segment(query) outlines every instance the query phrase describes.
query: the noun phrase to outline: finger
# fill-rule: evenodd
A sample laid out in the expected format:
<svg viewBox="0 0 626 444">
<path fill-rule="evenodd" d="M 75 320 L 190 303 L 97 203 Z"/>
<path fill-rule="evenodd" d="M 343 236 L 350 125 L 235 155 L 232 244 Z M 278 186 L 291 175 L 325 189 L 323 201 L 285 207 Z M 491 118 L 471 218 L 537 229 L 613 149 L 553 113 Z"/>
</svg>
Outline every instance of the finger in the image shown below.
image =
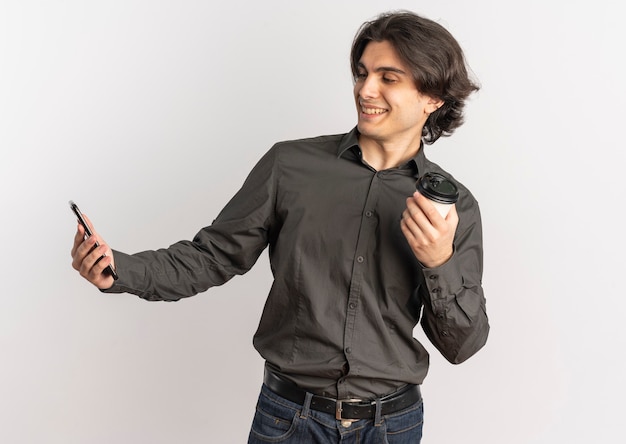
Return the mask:
<svg viewBox="0 0 626 444">
<path fill-rule="evenodd" d="M 423 218 L 419 217 L 419 213 L 415 213 L 417 216 L 415 220 L 423 234 L 432 242 L 441 237 L 447 237 L 455 232 L 459 220 L 455 205 L 451 205 L 450 209 L 445 218 L 441 216 L 439 211 L 428 198 L 417 193 L 413 196 L 415 204 L 421 209 L 421 213 L 425 216 Z"/>
<path fill-rule="evenodd" d="M 402 220 L 401 226 L 401 230 L 406 239 L 408 244 L 420 262 L 424 262 L 433 243 L 431 239 L 425 234 L 415 222 L 412 217 L 408 216 Z"/>
<path fill-rule="evenodd" d="M 89 253 L 93 249 L 95 249 L 97 245 L 102 253 L 97 259 L 99 260 L 103 255 L 112 258 L 112 252 L 110 248 L 103 238 L 100 235 L 93 227 L 90 220 L 86 219 L 86 220 L 92 231 L 92 236 L 88 239 L 92 242 L 85 242 L 84 245 L 86 252 L 85 254 Z"/>
<path fill-rule="evenodd" d="M 407 226 L 418 240 L 423 239 L 431 238 L 436 235 L 436 230 L 431 221 L 428 211 L 431 209 L 436 212 L 436 209 L 427 201 L 428 205 L 425 207 L 419 205 L 420 202 L 414 197 L 407 198 L 407 210 L 406 208 L 407 215 L 406 222 Z M 439 218 L 442 217 L 438 214 Z"/>
<path fill-rule="evenodd" d="M 429 199 L 422 195 L 418 192 L 415 192 L 413 196 L 414 200 L 416 204 L 422 211 L 428 220 L 430 225 L 432 225 L 436 227 L 441 225 L 444 223 L 444 219 L 441 215 L 437 209 Z"/>
<path fill-rule="evenodd" d="M 83 227 L 79 224 L 78 223 L 77 228 L 76 233 L 75 233 L 73 245 L 71 251 L 71 256 L 74 257 L 77 249 L 84 240 L 84 231 Z"/>
<path fill-rule="evenodd" d="M 418 243 L 416 236 L 413 229 L 409 225 L 409 219 L 403 215 L 401 222 L 401 230 L 407 241 L 412 248 L 416 247 Z"/>
<path fill-rule="evenodd" d="M 100 245 L 92 249 L 83 259 L 80 263 L 79 270 L 81 275 L 91 281 L 95 278 L 97 278 L 106 266 L 101 264 L 105 257 L 106 251 L 106 246 Z"/>
<path fill-rule="evenodd" d="M 410 216 L 406 221 L 406 226 L 411 232 L 416 243 L 414 245 L 420 248 L 440 248 L 443 242 L 447 243 L 451 241 L 451 237 L 455 231 L 458 217 L 454 211 L 449 219 L 444 219 L 437 210 L 427 199 L 425 201 L 415 198 L 412 202 L 410 198 L 407 202 L 407 211 Z M 423 203 L 423 207 L 418 205 Z"/>
<path fill-rule="evenodd" d="M 96 244 L 96 238 L 93 236 L 83 240 L 79 238 L 72 252 L 72 259 L 73 257 L 72 265 L 75 270 L 80 270 L 83 262 L 89 254 L 94 248 Z"/>
<path fill-rule="evenodd" d="M 94 227 L 88 216 L 87 216 L 83 214 L 84 218 L 88 225 L 92 234 L 90 238 L 93 238 L 97 244 L 106 246 L 106 242 L 104 240 L 99 234 Z M 111 252 L 107 245 L 107 252 Z"/>
<path fill-rule="evenodd" d="M 113 259 L 112 255 L 106 255 L 106 248 L 102 247 L 98 247 L 98 249 L 93 253 L 98 255 L 94 264 L 88 272 L 87 279 L 99 288 L 103 289 L 112 287 L 114 281 L 113 277 L 103 271 L 109 266 L 113 266 Z"/>
</svg>

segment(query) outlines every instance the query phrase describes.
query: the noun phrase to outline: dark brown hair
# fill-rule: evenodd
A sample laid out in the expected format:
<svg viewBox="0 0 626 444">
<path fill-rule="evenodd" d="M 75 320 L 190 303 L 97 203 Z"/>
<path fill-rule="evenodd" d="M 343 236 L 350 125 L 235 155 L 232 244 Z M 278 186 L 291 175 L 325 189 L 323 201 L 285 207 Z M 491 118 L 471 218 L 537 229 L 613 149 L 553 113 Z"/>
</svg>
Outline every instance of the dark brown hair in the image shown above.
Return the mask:
<svg viewBox="0 0 626 444">
<path fill-rule="evenodd" d="M 417 88 L 422 94 L 443 100 L 443 105 L 430 115 L 421 132 L 425 143 L 432 144 L 441 136 L 450 136 L 463 122 L 463 110 L 466 98 L 473 92 L 478 91 L 479 86 L 470 79 L 463 52 L 457 41 L 444 27 L 433 21 L 419 16 L 409 11 L 383 13 L 374 20 L 363 24 L 355 37 L 351 52 L 351 69 L 355 80 L 359 62 L 367 44 L 372 41 L 377 42 L 387 41 L 394 47 L 403 63 L 410 69 Z"/>
</svg>

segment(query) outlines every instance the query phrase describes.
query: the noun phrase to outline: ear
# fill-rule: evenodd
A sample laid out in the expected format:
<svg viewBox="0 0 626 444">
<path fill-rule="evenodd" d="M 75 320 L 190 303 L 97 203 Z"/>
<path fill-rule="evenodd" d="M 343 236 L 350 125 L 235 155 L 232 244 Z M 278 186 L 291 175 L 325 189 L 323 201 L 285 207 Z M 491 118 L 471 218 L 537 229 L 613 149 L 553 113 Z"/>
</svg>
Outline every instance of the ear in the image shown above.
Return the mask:
<svg viewBox="0 0 626 444">
<path fill-rule="evenodd" d="M 444 100 L 434 97 L 428 97 L 428 98 L 425 109 L 428 114 L 430 114 L 434 112 L 438 109 L 444 104 Z"/>
</svg>

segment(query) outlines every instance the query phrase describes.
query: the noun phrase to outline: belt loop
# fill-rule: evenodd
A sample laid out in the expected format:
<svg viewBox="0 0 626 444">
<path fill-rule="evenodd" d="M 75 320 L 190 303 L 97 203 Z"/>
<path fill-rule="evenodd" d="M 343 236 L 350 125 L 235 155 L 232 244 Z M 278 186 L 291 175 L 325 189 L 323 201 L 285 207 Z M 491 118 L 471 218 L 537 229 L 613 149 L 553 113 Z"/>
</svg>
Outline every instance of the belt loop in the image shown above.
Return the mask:
<svg viewBox="0 0 626 444">
<path fill-rule="evenodd" d="M 375 415 L 374 426 L 378 427 L 382 425 L 382 406 L 381 399 L 376 397 L 375 402 L 376 406 Z"/>
<path fill-rule="evenodd" d="M 314 393 L 306 392 L 305 399 L 302 410 L 300 416 L 300 418 L 305 419 L 309 416 L 310 410 L 311 401 Z"/>
</svg>

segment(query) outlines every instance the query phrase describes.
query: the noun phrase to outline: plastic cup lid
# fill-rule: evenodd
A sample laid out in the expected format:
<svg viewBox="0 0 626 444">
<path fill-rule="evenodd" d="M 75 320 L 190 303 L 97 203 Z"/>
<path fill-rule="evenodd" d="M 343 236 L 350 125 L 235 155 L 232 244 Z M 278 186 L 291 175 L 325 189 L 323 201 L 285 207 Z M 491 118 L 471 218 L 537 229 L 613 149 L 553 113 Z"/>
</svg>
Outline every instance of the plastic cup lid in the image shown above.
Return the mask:
<svg viewBox="0 0 626 444">
<path fill-rule="evenodd" d="M 423 195 L 436 202 L 444 204 L 454 204 L 458 199 L 459 193 L 456 185 L 441 174 L 429 172 L 421 176 L 416 183 L 416 189 Z"/>
</svg>

